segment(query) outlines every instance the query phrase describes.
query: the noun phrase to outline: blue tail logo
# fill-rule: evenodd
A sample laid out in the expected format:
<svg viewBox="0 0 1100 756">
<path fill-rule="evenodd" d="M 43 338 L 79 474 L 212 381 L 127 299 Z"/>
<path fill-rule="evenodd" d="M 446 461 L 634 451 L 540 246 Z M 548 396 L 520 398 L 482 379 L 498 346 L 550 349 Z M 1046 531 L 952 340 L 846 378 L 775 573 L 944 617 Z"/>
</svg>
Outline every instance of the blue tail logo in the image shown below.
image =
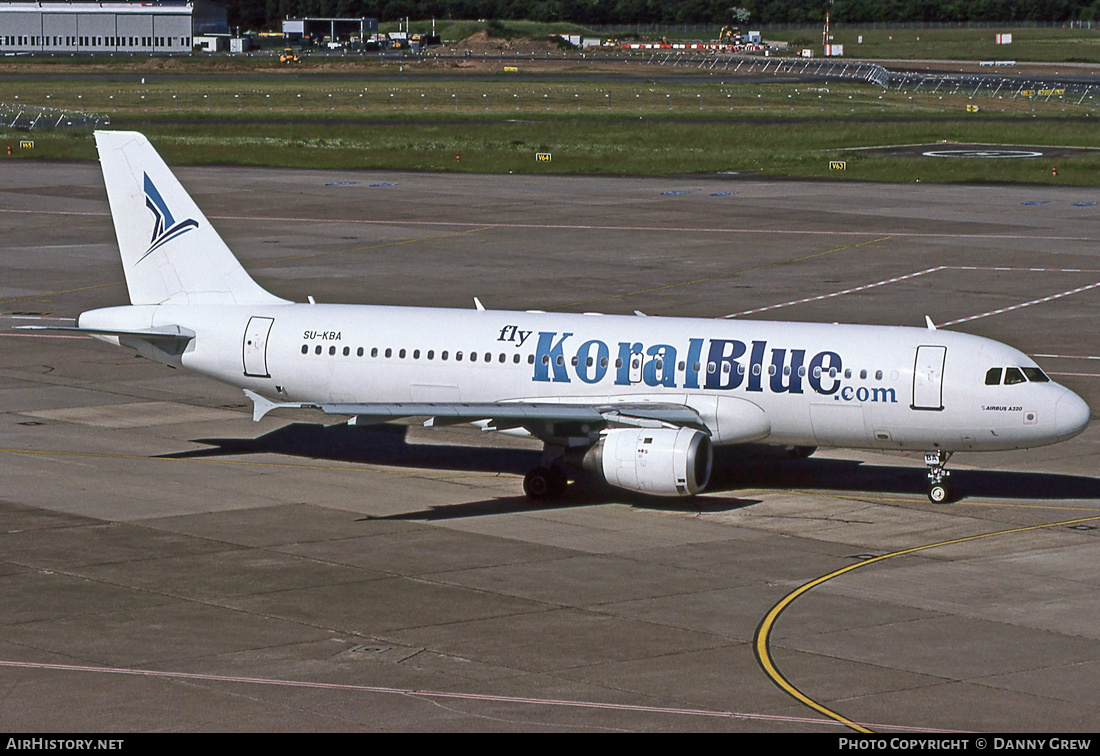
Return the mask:
<svg viewBox="0 0 1100 756">
<path fill-rule="evenodd" d="M 154 251 L 166 243 L 198 227 L 198 222 L 193 219 L 185 219 L 177 223 L 164 200 L 146 172 L 144 178 L 144 189 L 147 207 L 152 213 L 154 217 L 154 225 L 150 245 L 146 252 L 137 262 L 141 262 Z"/>
</svg>

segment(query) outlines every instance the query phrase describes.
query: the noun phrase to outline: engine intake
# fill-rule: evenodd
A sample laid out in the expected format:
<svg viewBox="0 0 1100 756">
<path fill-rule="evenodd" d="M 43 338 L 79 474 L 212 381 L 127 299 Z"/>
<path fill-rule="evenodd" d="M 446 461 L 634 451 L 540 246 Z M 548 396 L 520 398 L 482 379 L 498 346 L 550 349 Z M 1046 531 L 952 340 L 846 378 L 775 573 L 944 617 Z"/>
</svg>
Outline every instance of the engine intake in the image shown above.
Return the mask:
<svg viewBox="0 0 1100 756">
<path fill-rule="evenodd" d="M 663 429 L 613 429 L 605 432 L 597 444 L 586 453 L 583 462 L 584 469 L 598 473 L 611 485 L 646 494 L 662 496 L 688 496 L 700 493 L 709 481 L 713 457 L 711 441 L 708 435 L 700 431 L 687 428 Z"/>
</svg>

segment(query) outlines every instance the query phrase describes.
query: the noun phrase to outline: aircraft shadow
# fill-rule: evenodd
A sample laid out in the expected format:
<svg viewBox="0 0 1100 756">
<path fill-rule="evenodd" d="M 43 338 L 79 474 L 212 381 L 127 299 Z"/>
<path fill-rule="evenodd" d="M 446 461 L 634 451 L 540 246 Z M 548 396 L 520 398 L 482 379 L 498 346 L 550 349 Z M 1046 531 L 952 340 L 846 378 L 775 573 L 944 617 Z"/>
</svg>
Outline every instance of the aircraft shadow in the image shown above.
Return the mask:
<svg viewBox="0 0 1100 756">
<path fill-rule="evenodd" d="M 791 459 L 780 448 L 751 446 L 715 448 L 714 469 L 708 490 L 755 489 L 806 489 L 874 494 L 912 494 L 923 496 L 927 489 L 926 468 L 868 464 L 859 461 L 817 458 Z M 1084 476 L 1048 473 L 958 469 L 952 471 L 952 482 L 961 497 L 1052 500 L 1057 499 L 1100 499 L 1100 479 Z"/>
<path fill-rule="evenodd" d="M 563 499 L 546 503 L 533 502 L 522 496 L 460 504 L 392 517 L 387 519 L 447 519 L 616 502 L 644 508 L 674 511 L 730 511 L 760 503 L 757 499 L 735 497 L 743 489 L 783 490 L 804 489 L 864 494 L 904 494 L 922 496 L 926 493 L 925 468 L 866 464 L 861 462 L 810 457 L 793 459 L 775 447 L 749 445 L 715 448 L 713 471 L 706 498 L 690 499 L 651 497 L 614 488 L 589 475 L 574 482 Z M 534 450 L 408 443 L 405 426 L 393 425 L 356 426 L 294 423 L 255 438 L 224 438 L 194 439 L 210 448 L 161 455 L 166 458 L 185 459 L 267 453 L 319 460 L 455 471 L 523 474 L 540 464 L 540 453 Z M 1060 499 L 1100 499 L 1100 479 L 1082 476 L 1044 473 L 967 470 L 954 472 L 952 478 L 959 495 L 965 498 Z"/>
<path fill-rule="evenodd" d="M 539 464 L 539 451 L 482 447 L 407 443 L 406 426 L 387 424 L 368 426 L 351 426 L 344 424 L 325 425 L 306 423 L 293 423 L 256 438 L 227 438 L 193 439 L 197 443 L 207 444 L 212 448 L 162 455 L 171 458 L 181 459 L 269 453 L 319 460 L 445 470 L 524 474 Z"/>
<path fill-rule="evenodd" d="M 540 464 L 541 454 L 535 450 L 490 448 L 456 445 L 410 444 L 406 439 L 407 426 L 384 424 L 369 426 L 328 425 L 293 423 L 256 438 L 215 438 L 193 439 L 211 448 L 159 455 L 170 459 L 195 459 L 252 454 L 277 454 L 316 460 L 470 472 L 504 473 L 522 475 Z M 522 495 L 432 508 L 427 510 L 371 519 L 437 520 L 558 509 L 565 507 L 619 502 L 655 510 L 686 511 L 728 511 L 759 503 L 760 500 L 709 496 L 705 499 L 693 500 L 647 496 L 611 487 L 590 476 L 583 476 L 571 484 L 566 496 L 556 501 L 534 502 Z"/>
<path fill-rule="evenodd" d="M 737 510 L 760 503 L 759 499 L 708 496 L 704 499 L 687 499 L 646 496 L 615 488 L 589 478 L 573 481 L 564 497 L 556 500 L 532 501 L 523 495 L 441 506 L 433 506 L 426 509 L 391 515 L 362 518 L 368 520 L 442 521 L 494 515 L 528 513 L 543 511 L 559 511 L 570 508 L 615 503 L 656 511 L 691 512 L 724 512 Z"/>
</svg>

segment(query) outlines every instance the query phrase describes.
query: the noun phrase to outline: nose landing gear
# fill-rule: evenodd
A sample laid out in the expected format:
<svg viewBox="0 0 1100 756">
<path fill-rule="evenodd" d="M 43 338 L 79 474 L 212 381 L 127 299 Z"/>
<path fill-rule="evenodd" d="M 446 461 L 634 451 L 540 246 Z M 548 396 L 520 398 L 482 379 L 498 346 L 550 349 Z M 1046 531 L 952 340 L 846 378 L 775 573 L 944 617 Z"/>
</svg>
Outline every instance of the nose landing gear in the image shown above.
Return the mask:
<svg viewBox="0 0 1100 756">
<path fill-rule="evenodd" d="M 954 488 L 950 480 L 950 471 L 946 470 L 945 465 L 953 453 L 940 450 L 925 453 L 924 460 L 929 469 L 927 476 L 929 486 L 927 496 L 933 504 L 945 504 L 954 501 Z"/>
</svg>

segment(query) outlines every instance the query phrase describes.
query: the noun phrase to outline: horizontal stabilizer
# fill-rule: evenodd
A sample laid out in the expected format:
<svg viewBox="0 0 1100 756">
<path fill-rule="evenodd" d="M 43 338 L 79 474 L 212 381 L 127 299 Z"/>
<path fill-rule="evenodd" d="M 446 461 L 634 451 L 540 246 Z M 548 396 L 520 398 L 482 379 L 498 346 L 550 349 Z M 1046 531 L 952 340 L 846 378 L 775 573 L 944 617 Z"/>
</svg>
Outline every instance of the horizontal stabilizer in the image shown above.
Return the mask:
<svg viewBox="0 0 1100 756">
<path fill-rule="evenodd" d="M 93 338 L 136 350 L 139 355 L 176 368 L 181 367 L 181 357 L 195 337 L 194 331 L 178 326 L 165 326 L 136 330 L 114 329 L 85 327 L 45 326 L 18 326 L 16 329 L 73 333 L 86 335 Z"/>
<path fill-rule="evenodd" d="M 142 356 L 176 368 L 181 367 L 181 357 L 195 337 L 194 331 L 178 326 L 165 326 L 136 330 L 127 330 L 85 327 L 43 326 L 17 326 L 18 329 L 29 330 L 63 332 L 80 334 L 135 350 Z"/>
<path fill-rule="evenodd" d="M 92 336 L 132 337 L 150 341 L 177 341 L 185 343 L 196 337 L 194 332 L 179 326 L 170 326 L 141 330 L 122 330 L 90 328 L 73 326 L 40 326 L 28 325 L 26 326 L 16 326 L 15 330 L 29 330 L 80 333 Z"/>
</svg>

